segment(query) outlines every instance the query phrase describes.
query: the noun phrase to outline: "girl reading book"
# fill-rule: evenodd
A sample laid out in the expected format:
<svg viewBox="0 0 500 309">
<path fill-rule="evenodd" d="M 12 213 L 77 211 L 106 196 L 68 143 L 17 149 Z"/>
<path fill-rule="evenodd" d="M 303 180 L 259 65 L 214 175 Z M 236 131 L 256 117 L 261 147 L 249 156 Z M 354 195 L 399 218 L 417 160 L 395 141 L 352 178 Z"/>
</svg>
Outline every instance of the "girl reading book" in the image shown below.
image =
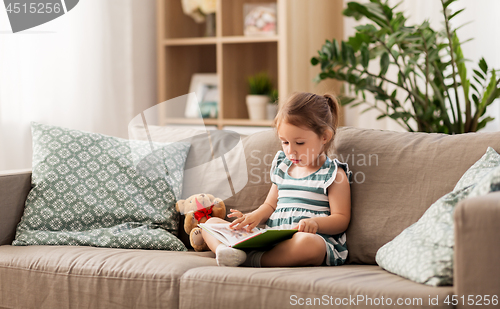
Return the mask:
<svg viewBox="0 0 500 309">
<path fill-rule="evenodd" d="M 271 176 L 272 186 L 264 203 L 257 209 L 252 212 L 245 214 L 233 209 L 228 216 L 237 218 L 229 225 L 234 229 L 245 229 L 249 231 L 261 223 L 266 223 L 266 229 L 299 229 L 292 238 L 282 241 L 267 251 L 254 251 L 246 252 L 242 250 L 228 247 L 204 230 L 202 234 L 210 249 L 215 253 L 218 266 L 236 266 L 240 265 L 260 267 L 267 266 L 343 265 L 347 257 L 346 239 L 345 232 L 349 224 L 351 207 L 349 182 L 352 174 L 349 170 L 347 164 L 328 158 L 327 153 L 333 141 L 338 123 L 339 106 L 334 96 L 327 94 L 322 96 L 310 93 L 295 93 L 282 104 L 274 122 L 283 150 L 276 154 L 271 167 Z M 227 222 L 218 218 L 211 218 L 206 223 L 222 223 Z"/>
</svg>

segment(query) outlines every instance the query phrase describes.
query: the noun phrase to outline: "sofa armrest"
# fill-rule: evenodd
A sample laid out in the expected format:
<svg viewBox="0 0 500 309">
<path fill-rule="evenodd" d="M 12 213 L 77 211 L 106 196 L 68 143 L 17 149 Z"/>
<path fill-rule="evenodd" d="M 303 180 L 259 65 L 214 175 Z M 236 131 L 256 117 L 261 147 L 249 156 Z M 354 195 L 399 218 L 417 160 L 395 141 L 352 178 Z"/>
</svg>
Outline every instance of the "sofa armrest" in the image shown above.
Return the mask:
<svg viewBox="0 0 500 309">
<path fill-rule="evenodd" d="M 12 171 L 0 172 L 0 245 L 11 244 L 14 238 L 17 224 L 19 223 L 23 213 L 26 198 L 31 188 L 31 170 L 23 170 L 21 171 Z"/>
<path fill-rule="evenodd" d="M 489 295 L 488 297 L 491 303 L 492 295 L 497 295 L 497 301 L 500 296 L 500 269 L 499 265 L 500 259 L 500 191 L 464 200 L 458 204 L 454 213 L 455 229 L 454 272 L 454 280 L 455 292 L 459 298 L 464 295 L 464 303 L 459 302 L 458 308 L 475 307 L 480 304 L 485 305 L 485 295 Z M 466 305 L 469 298 L 474 300 L 475 305 Z"/>
</svg>

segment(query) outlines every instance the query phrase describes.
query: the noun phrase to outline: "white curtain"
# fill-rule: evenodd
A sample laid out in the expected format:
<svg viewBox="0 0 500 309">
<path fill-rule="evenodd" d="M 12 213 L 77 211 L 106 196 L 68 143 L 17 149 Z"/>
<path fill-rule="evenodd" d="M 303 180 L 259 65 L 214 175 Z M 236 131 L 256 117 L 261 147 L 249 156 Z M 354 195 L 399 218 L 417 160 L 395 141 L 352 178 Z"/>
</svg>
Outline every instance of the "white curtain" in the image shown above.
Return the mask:
<svg viewBox="0 0 500 309">
<path fill-rule="evenodd" d="M 0 4 L 0 170 L 23 169 L 31 167 L 31 142 L 30 121 L 127 138 L 127 124 L 134 116 L 156 103 L 156 49 L 155 0 L 81 0 L 77 6 L 63 16 L 37 27 L 13 34 L 3 4 Z"/>
<path fill-rule="evenodd" d="M 450 6 L 451 10 L 455 12 L 460 9 L 466 9 L 452 20 L 452 26 L 457 27 L 471 21 L 457 32 L 461 42 L 473 37 L 475 39 L 462 45 L 464 57 L 470 60 L 467 64 L 469 78 L 471 78 L 472 69 L 477 69 L 477 63 L 480 58 L 484 57 L 490 68 L 500 69 L 500 37 L 496 34 L 500 33 L 500 20 L 496 15 L 500 10 L 500 0 L 459 0 Z M 402 10 L 409 19 L 409 24 L 414 24 L 429 20 L 434 29 L 443 29 L 442 5 L 440 0 L 404 0 L 396 10 Z M 346 125 L 367 128 L 403 131 L 405 130 L 390 119 L 375 120 L 378 114 L 375 110 L 360 114 L 366 106 L 359 106 L 355 108 L 344 108 Z M 486 115 L 494 117 L 494 121 L 490 122 L 482 131 L 500 131 L 500 104 L 497 100 L 488 107 Z M 355 33 L 355 26 L 365 23 L 366 19 L 357 23 L 353 18 L 346 17 L 344 23 L 344 35 L 346 39 Z M 389 0 L 390 5 L 396 5 L 400 0 Z M 367 2 L 367 0 L 360 0 L 359 3 Z M 344 0 L 345 4 L 350 1 Z"/>
</svg>

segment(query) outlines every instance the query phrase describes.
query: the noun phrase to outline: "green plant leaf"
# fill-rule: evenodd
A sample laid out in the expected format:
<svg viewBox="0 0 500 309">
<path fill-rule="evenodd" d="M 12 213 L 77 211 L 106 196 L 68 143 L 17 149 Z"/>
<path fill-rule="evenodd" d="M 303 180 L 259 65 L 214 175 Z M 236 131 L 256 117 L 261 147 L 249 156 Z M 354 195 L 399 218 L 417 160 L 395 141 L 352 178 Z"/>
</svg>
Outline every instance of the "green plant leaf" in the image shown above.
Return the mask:
<svg viewBox="0 0 500 309">
<path fill-rule="evenodd" d="M 474 84 L 471 83 L 470 86 L 474 89 L 476 93 L 480 93 L 479 92 L 477 88 Z"/>
<path fill-rule="evenodd" d="M 403 117 L 402 113 L 398 112 L 396 112 L 394 113 L 389 115 L 389 117 L 395 120 L 396 120 Z"/>
<path fill-rule="evenodd" d="M 329 70 L 332 66 L 332 62 L 327 59 L 322 59 L 320 63 L 321 65 L 321 70 L 324 71 Z"/>
<path fill-rule="evenodd" d="M 467 70 L 464 61 L 463 53 L 462 51 L 460 42 L 457 35 L 456 36 L 456 32 L 454 32 L 452 38 L 452 45 L 454 50 L 455 58 L 456 56 L 455 63 L 456 61 L 458 73 L 461 81 L 465 99 L 466 99 L 466 104 L 468 104 L 469 99 L 469 87 L 470 83 L 468 79 L 467 78 Z"/>
<path fill-rule="evenodd" d="M 361 111 L 360 114 L 363 114 L 370 110 L 374 109 L 374 107 L 372 106 L 369 107 Z"/>
<path fill-rule="evenodd" d="M 354 104 L 351 104 L 352 109 L 353 108 L 362 104 L 365 104 L 367 102 L 361 101 Z"/>
<path fill-rule="evenodd" d="M 346 11 L 344 9 L 344 15 L 348 16 L 352 16 L 359 20 L 362 16 L 366 17 L 382 27 L 388 26 L 387 24 L 386 17 L 378 4 L 368 3 L 363 4 L 355 2 L 348 2 Z M 352 15 L 346 15 L 350 13 Z"/>
<path fill-rule="evenodd" d="M 481 58 L 479 61 L 479 66 L 482 71 L 486 74 L 487 74 L 488 68 L 488 66 L 484 58 Z"/>
<path fill-rule="evenodd" d="M 390 62 L 389 58 L 389 54 L 386 52 L 384 52 L 381 57 L 380 62 L 380 76 L 384 76 L 387 72 Z"/>
<path fill-rule="evenodd" d="M 367 69 L 369 65 L 370 58 L 370 54 L 368 48 L 366 44 L 362 44 L 360 48 L 361 58 L 361 63 L 364 68 Z"/>
<path fill-rule="evenodd" d="M 448 0 L 444 2 L 443 7 L 446 8 L 452 3 L 456 1 L 457 0 Z"/>
<path fill-rule="evenodd" d="M 340 50 L 338 42 L 336 39 L 333 39 L 332 44 L 332 51 L 333 59 L 337 61 L 338 61 L 340 57 L 339 54 L 339 50 Z"/>
<path fill-rule="evenodd" d="M 496 118 L 489 117 L 487 117 L 483 119 L 477 124 L 477 131 L 478 131 L 484 128 L 488 122 L 492 121 Z"/>
<path fill-rule="evenodd" d="M 376 27 L 372 24 L 368 24 L 364 25 L 356 26 L 355 29 L 360 32 L 367 34 L 371 34 L 373 35 L 378 31 Z"/>
<path fill-rule="evenodd" d="M 393 45 L 397 42 L 401 40 L 398 40 L 398 36 L 402 35 L 401 34 L 400 32 L 396 32 L 390 35 L 389 34 L 388 40 L 386 44 L 389 49 L 392 48 Z"/>
<path fill-rule="evenodd" d="M 448 20 L 450 20 L 459 14 L 466 9 L 464 8 L 465 9 L 461 9 L 455 12 L 448 17 Z"/>
<path fill-rule="evenodd" d="M 369 44 L 371 40 L 369 36 L 363 33 L 358 32 L 353 36 L 349 37 L 348 42 L 349 45 L 353 48 L 354 52 L 358 51 L 360 48 L 362 44 Z"/>
<path fill-rule="evenodd" d="M 484 75 L 480 72 L 477 70 L 473 69 L 473 71 L 476 75 L 477 76 L 483 80 L 484 80 L 486 79 Z"/>
<path fill-rule="evenodd" d="M 267 72 L 261 72 L 254 75 L 248 77 L 247 79 L 249 87 L 249 94 L 262 95 L 269 95 L 273 89 L 273 85 L 271 80 Z"/>
<path fill-rule="evenodd" d="M 341 44 L 341 49 L 342 61 L 343 63 L 347 63 L 349 59 L 348 58 L 348 50 L 347 46 L 348 46 L 346 42 L 344 41 L 342 41 Z"/>
<path fill-rule="evenodd" d="M 473 76 L 474 79 L 478 84 L 482 85 L 483 83 L 475 76 Z"/>
<path fill-rule="evenodd" d="M 472 94 L 472 97 L 476 107 L 479 106 L 480 102 L 478 96 L 476 94 Z"/>
<path fill-rule="evenodd" d="M 398 85 L 403 86 L 404 84 L 404 78 L 401 72 L 398 72 Z M 411 94 L 410 95 L 411 97 Z"/>
<path fill-rule="evenodd" d="M 339 102 L 342 106 L 350 104 L 356 100 L 356 98 L 352 97 L 344 96 L 340 96 L 339 98 Z M 361 101 L 360 103 L 362 103 Z M 353 105 L 355 105 L 354 103 Z"/>
<path fill-rule="evenodd" d="M 332 56 L 331 49 L 325 44 L 324 46 L 323 44 L 322 50 L 321 48 L 322 53 L 326 55 L 329 60 L 332 60 Z"/>
<path fill-rule="evenodd" d="M 347 78 L 346 74 L 340 71 L 337 71 L 336 73 L 337 79 L 341 80 L 342 81 L 346 80 Z"/>
<path fill-rule="evenodd" d="M 496 90 L 497 81 L 496 78 L 496 74 L 494 70 L 491 70 L 492 74 L 490 80 L 490 81 L 483 95 L 479 108 L 483 108 L 489 104 L 495 97 L 490 95 Z"/>
<path fill-rule="evenodd" d="M 319 61 L 316 57 L 312 57 L 310 61 L 313 66 L 317 65 L 319 62 Z"/>
<path fill-rule="evenodd" d="M 347 45 L 348 57 L 351 64 L 354 69 L 357 65 L 357 61 L 353 48 L 349 45 Z"/>
</svg>

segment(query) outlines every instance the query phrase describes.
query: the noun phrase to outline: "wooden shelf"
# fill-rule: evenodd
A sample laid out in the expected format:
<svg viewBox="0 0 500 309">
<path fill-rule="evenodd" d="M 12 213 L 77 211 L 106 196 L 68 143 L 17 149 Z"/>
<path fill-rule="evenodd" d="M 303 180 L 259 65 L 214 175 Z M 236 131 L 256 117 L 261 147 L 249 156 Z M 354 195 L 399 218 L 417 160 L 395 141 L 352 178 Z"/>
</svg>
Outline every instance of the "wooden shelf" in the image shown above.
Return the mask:
<svg viewBox="0 0 500 309">
<path fill-rule="evenodd" d="M 200 38 L 187 38 L 167 39 L 163 40 L 163 45 L 168 46 L 174 46 L 193 45 L 203 45 L 216 44 L 218 40 L 214 37 L 202 37 Z"/>
<path fill-rule="evenodd" d="M 187 38 L 167 39 L 163 40 L 163 46 L 173 46 L 196 45 L 204 45 L 217 44 L 218 42 L 225 43 L 233 44 L 242 43 L 248 43 L 271 42 L 278 42 L 279 38 L 278 36 L 264 36 L 260 37 L 236 36 L 229 37 L 224 37 L 220 38 L 216 37 Z"/>
<path fill-rule="evenodd" d="M 203 124 L 216 126 L 220 129 L 224 126 L 272 126 L 272 120 L 249 120 L 245 100 L 248 90 L 247 77 L 262 71 L 268 72 L 282 99 L 295 91 L 306 91 L 318 93 L 328 91 L 339 92 L 341 83 L 322 82 L 318 86 L 311 81 L 319 72 L 319 68 L 310 66 L 310 58 L 315 55 L 326 39 L 343 39 L 343 0 L 315 0 L 313 5 L 310 1 L 295 0 L 217 0 L 216 23 L 216 37 L 203 37 L 205 27 L 204 23 L 197 23 L 183 12 L 180 0 L 157 0 L 158 103 L 184 95 L 189 92 L 191 78 L 194 73 L 217 73 L 219 83 L 219 110 L 217 119 L 184 119 L 183 105 L 164 107 L 171 109 L 160 111 L 160 124 L 194 125 Z M 243 36 L 243 9 L 246 2 L 255 4 L 276 2 L 277 6 L 278 34 L 270 36 Z"/>
<path fill-rule="evenodd" d="M 221 39 L 222 43 L 249 43 L 270 42 L 278 42 L 279 38 L 278 36 L 263 36 L 259 37 L 257 36 L 253 37 L 245 36 L 231 36 L 227 37 L 222 37 Z"/>
</svg>

